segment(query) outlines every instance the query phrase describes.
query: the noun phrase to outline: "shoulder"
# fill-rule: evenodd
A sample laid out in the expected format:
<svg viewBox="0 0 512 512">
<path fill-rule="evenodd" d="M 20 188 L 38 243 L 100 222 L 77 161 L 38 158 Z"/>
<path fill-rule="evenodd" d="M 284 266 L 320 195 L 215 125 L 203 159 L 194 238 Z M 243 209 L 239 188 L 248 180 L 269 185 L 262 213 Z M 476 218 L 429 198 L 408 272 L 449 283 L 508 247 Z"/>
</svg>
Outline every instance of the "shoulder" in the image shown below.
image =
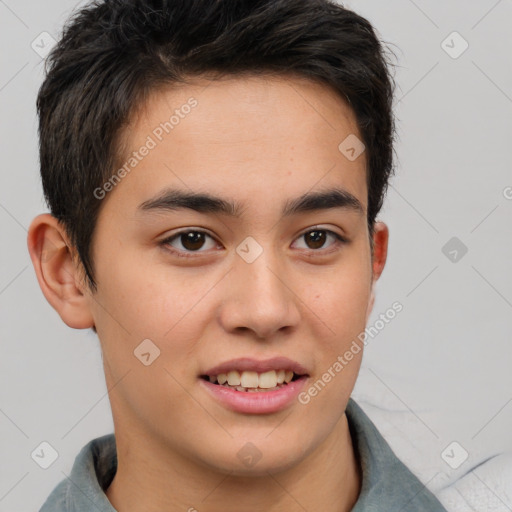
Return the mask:
<svg viewBox="0 0 512 512">
<path fill-rule="evenodd" d="M 42 507 L 39 512 L 65 512 L 69 510 L 69 508 L 66 503 L 66 498 L 68 491 L 68 480 L 62 480 L 53 490 L 44 503 Z"/>
<path fill-rule="evenodd" d="M 104 492 L 112 480 L 117 469 L 117 456 L 115 438 L 114 434 L 108 434 L 89 441 L 81 450 L 75 459 L 70 475 L 61 481 L 53 490 L 44 503 L 39 512 L 85 512 L 93 508 L 99 512 L 113 512 L 114 510 Z"/>
<path fill-rule="evenodd" d="M 352 511 L 357 512 L 365 512 L 385 510 L 401 510 L 409 512 L 447 512 L 439 501 L 427 488 L 396 456 L 389 445 L 363 410 L 354 400 L 350 399 L 346 409 L 346 413 L 354 446 L 362 469 L 362 489 L 358 500 Z"/>
</svg>

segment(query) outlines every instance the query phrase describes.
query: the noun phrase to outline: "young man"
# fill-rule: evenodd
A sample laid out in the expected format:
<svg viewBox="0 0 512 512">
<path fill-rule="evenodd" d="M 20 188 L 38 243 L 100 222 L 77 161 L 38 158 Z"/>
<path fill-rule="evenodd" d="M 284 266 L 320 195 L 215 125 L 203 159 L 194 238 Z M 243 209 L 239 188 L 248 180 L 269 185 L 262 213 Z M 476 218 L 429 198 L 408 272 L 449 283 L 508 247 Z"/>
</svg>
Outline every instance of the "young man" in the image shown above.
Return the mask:
<svg viewBox="0 0 512 512">
<path fill-rule="evenodd" d="M 41 512 L 315 511 L 443 511 L 442 505 L 397 458 L 360 407 L 350 397 L 361 362 L 364 330 L 372 309 L 375 285 L 385 266 L 388 240 L 387 225 L 377 221 L 392 168 L 392 81 L 380 42 L 367 20 L 327 0 L 187 1 L 117 0 L 93 3 L 75 15 L 49 59 L 48 73 L 39 93 L 41 175 L 51 214 L 38 215 L 29 228 L 28 247 L 43 294 L 68 326 L 78 329 L 93 328 L 99 337 L 116 432 L 89 442 L 76 458 L 71 475 L 54 489 Z"/>
</svg>

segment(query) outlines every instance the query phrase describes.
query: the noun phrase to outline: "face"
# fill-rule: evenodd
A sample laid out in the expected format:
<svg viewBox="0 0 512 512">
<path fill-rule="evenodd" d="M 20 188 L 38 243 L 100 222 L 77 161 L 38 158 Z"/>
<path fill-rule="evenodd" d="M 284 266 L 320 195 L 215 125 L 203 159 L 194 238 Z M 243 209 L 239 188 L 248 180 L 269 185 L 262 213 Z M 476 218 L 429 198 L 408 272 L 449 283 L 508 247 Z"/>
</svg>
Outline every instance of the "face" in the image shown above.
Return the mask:
<svg viewBox="0 0 512 512">
<path fill-rule="evenodd" d="M 339 370 L 338 362 L 364 329 L 371 303 L 372 262 L 366 216 L 367 196 L 364 153 L 350 160 L 337 148 L 351 133 L 361 139 L 352 110 L 332 91 L 323 85 L 303 80 L 259 76 L 200 82 L 155 92 L 124 134 L 126 170 L 107 186 L 94 236 L 92 253 L 98 290 L 86 300 L 100 339 L 117 435 L 135 445 L 148 442 L 152 449 L 220 471 L 255 474 L 295 465 L 327 441 L 341 418 L 358 373 L 362 352 L 352 351 L 353 357 Z M 233 369 L 247 372 L 241 384 L 257 381 L 263 387 L 273 383 L 271 369 L 295 371 L 294 381 L 273 391 L 240 392 L 208 381 Z M 252 450 L 249 440 L 263 456 L 255 466 L 244 465 L 239 450 Z M 199 194 L 221 199 L 219 203 L 202 198 L 186 203 L 182 194 Z M 330 194 L 322 201 L 299 202 L 304 195 Z M 325 383 L 315 392 L 307 391 L 319 380 Z"/>
</svg>

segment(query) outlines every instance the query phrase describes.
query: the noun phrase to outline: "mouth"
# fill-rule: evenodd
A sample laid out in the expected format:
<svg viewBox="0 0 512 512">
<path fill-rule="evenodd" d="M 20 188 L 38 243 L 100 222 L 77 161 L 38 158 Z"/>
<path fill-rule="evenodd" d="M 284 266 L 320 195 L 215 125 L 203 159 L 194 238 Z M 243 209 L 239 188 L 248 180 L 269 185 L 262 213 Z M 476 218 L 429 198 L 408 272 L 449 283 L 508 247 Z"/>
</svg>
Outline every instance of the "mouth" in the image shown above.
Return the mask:
<svg viewBox="0 0 512 512">
<path fill-rule="evenodd" d="M 241 392 L 254 393 L 268 392 L 277 390 L 283 388 L 296 381 L 302 378 L 306 378 L 308 374 L 299 374 L 291 370 L 279 369 L 281 370 L 272 370 L 259 373 L 255 371 L 244 371 L 232 370 L 226 373 L 222 373 L 210 375 L 201 375 L 200 378 L 213 384 L 221 386 Z"/>
<path fill-rule="evenodd" d="M 297 362 L 281 355 L 267 360 L 259 360 L 248 357 L 244 357 L 230 360 L 202 372 L 197 376 L 202 389 L 219 404 L 237 413 L 250 414 L 268 414 L 275 413 L 292 406 L 297 400 L 299 394 L 305 386 L 310 376 L 308 370 Z"/>
</svg>

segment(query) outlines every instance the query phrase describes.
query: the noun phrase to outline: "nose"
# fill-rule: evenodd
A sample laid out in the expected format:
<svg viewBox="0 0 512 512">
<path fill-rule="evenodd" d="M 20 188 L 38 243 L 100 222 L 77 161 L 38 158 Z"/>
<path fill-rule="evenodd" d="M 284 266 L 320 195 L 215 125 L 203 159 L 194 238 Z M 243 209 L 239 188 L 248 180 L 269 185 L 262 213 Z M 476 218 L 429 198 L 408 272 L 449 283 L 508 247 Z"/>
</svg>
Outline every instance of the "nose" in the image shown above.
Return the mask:
<svg viewBox="0 0 512 512">
<path fill-rule="evenodd" d="M 300 322 L 299 298 L 294 291 L 294 284 L 291 280 L 290 273 L 283 272 L 284 266 L 270 250 L 264 250 L 262 254 L 251 264 L 236 256 L 234 266 L 225 283 L 225 297 L 220 308 L 219 320 L 223 328 L 228 332 L 233 333 L 250 330 L 257 338 L 266 339 L 270 338 L 279 331 L 292 330 Z"/>
</svg>

